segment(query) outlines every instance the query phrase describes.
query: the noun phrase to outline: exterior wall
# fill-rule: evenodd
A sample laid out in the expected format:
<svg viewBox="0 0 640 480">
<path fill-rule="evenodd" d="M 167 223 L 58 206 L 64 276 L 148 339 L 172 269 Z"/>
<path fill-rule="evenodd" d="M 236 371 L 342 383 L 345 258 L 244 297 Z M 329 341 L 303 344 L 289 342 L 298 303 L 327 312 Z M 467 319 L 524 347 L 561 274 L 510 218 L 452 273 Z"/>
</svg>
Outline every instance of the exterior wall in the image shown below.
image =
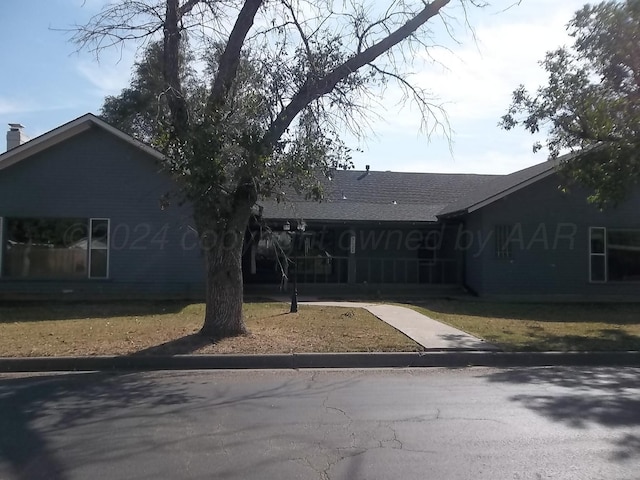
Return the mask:
<svg viewBox="0 0 640 480">
<path fill-rule="evenodd" d="M 0 171 L 0 217 L 110 218 L 109 278 L 71 282 L 0 278 L 0 292 L 17 291 L 55 292 L 74 290 L 111 293 L 124 292 L 134 295 L 136 291 L 147 293 L 196 294 L 203 292 L 204 272 L 203 261 L 195 233 L 187 228 L 192 222 L 189 208 L 173 205 L 160 209 L 160 196 L 174 190 L 175 186 L 168 176 L 159 173 L 155 160 L 133 146 L 116 138 L 99 128 L 93 128 Z"/>
<path fill-rule="evenodd" d="M 558 188 L 559 180 L 555 174 L 468 215 L 467 231 L 474 236 L 473 247 L 465 251 L 467 283 L 481 295 L 548 296 L 591 298 L 622 295 L 635 296 L 640 295 L 640 283 L 589 283 L 589 227 L 596 226 L 618 228 L 640 229 L 640 190 L 634 193 L 627 201 L 616 208 L 601 211 L 586 201 L 587 193 L 579 187 L 573 187 L 569 193 L 563 193 Z M 510 258 L 498 258 L 496 251 L 495 226 L 509 225 L 513 228 L 511 238 L 512 252 Z"/>
<path fill-rule="evenodd" d="M 461 252 L 464 265 L 463 269 L 464 273 L 464 285 L 473 292 L 478 293 L 484 291 L 484 267 L 485 261 L 481 256 L 482 252 L 478 238 L 473 232 L 482 232 L 483 211 L 481 210 L 469 216 L 464 223 L 459 224 L 453 243 L 457 251 Z M 467 236 L 471 233 L 472 237 Z M 474 252 L 474 245 L 476 248 Z"/>
</svg>

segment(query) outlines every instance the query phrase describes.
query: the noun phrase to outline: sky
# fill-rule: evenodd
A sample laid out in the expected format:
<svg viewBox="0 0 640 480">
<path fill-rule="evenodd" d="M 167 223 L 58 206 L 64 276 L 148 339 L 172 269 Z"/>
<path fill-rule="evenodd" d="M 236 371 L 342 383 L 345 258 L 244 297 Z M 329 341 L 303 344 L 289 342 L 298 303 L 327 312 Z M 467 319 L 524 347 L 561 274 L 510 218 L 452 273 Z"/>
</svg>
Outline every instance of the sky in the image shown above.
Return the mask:
<svg viewBox="0 0 640 480">
<path fill-rule="evenodd" d="M 471 173 L 505 174 L 545 161 L 547 151 L 531 152 L 534 140 L 544 140 L 521 130 L 503 131 L 497 124 L 507 110 L 513 90 L 522 84 L 533 90 L 545 82 L 545 74 L 539 64 L 546 52 L 571 43 L 566 31 L 566 25 L 585 0 L 520 0 L 491 0 L 491 5 L 482 9 L 473 9 L 469 18 L 473 31 L 462 25 L 455 26 L 455 41 L 449 38 L 437 39 L 446 47 L 428 51 L 437 63 L 418 62 L 420 68 L 413 70 L 412 82 L 430 91 L 435 103 L 445 109 L 450 130 L 447 136 L 439 128 L 430 135 L 420 130 L 420 118 L 415 108 L 397 105 L 399 92 L 390 87 L 372 119 L 372 132 L 363 144 L 346 135 L 349 145 L 363 151 L 355 151 L 353 158 L 356 169 L 363 170 L 367 164 L 372 170 L 414 172 Z M 6 0 L 1 4 L 0 27 L 0 126 L 6 130 L 9 123 L 22 123 L 29 138 L 33 138 L 88 112 L 98 115 L 105 96 L 118 94 L 129 82 L 137 48 L 133 45 L 121 51 L 105 51 L 98 60 L 88 52 L 77 52 L 66 29 L 84 22 L 99 10 L 105 0 Z M 454 1 L 446 8 L 451 16 L 460 16 Z M 2 141 L 0 152 L 7 148 Z"/>
</svg>

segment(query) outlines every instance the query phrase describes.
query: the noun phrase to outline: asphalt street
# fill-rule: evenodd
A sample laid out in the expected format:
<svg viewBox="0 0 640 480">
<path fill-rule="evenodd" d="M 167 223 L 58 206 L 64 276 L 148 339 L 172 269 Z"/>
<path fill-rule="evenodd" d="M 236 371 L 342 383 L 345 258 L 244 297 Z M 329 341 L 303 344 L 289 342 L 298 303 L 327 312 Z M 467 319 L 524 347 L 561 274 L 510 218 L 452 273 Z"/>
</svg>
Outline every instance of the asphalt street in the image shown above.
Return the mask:
<svg viewBox="0 0 640 480">
<path fill-rule="evenodd" d="M 556 368 L 509 369 L 317 370 L 206 371 L 49 374 L 6 374 L 0 376 L 0 479 L 349 479 L 640 479 L 640 368 Z"/>
</svg>

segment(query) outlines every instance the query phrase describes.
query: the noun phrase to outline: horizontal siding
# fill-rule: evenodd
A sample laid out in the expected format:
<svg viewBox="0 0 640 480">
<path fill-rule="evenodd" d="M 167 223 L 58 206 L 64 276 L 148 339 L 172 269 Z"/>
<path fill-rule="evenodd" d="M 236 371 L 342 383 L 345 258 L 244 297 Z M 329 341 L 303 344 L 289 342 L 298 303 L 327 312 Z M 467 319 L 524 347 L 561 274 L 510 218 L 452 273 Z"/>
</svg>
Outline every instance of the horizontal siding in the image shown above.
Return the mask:
<svg viewBox="0 0 640 480">
<path fill-rule="evenodd" d="M 0 172 L 0 217 L 54 217 L 109 218 L 111 223 L 110 282 L 129 285 L 144 284 L 146 289 L 153 285 L 163 291 L 162 284 L 202 284 L 204 280 L 203 260 L 194 234 L 187 228 L 192 222 L 190 208 L 173 205 L 160 209 L 160 197 L 175 190 L 175 185 L 167 175 L 161 173 L 154 159 L 135 147 L 112 136 L 103 130 L 95 127 L 5 169 Z"/>
<path fill-rule="evenodd" d="M 569 193 L 562 193 L 558 187 L 559 180 L 555 174 L 504 198 L 470 215 L 470 224 L 476 239 L 475 247 L 479 246 L 481 237 L 487 246 L 478 255 L 467 252 L 467 262 L 473 265 L 472 269 L 482 269 L 482 282 L 481 293 L 488 295 L 556 295 L 578 296 L 599 295 L 634 295 L 640 293 L 640 284 L 590 284 L 588 266 L 588 231 L 590 226 L 599 226 L 640 229 L 640 192 L 635 192 L 627 201 L 615 208 L 601 211 L 586 201 L 587 193 L 579 187 L 573 187 Z M 520 229 L 514 237 L 517 241 L 512 246 L 512 258 L 497 258 L 495 251 L 494 227 L 498 225 L 509 225 Z"/>
<path fill-rule="evenodd" d="M 484 263 L 481 258 L 478 258 L 473 247 L 473 241 L 469 242 L 463 235 L 467 235 L 467 232 L 482 232 L 482 211 L 480 211 L 469 217 L 464 224 L 460 224 L 456 232 L 454 243 L 456 249 L 464 251 L 464 284 L 475 293 L 481 293 L 484 289 L 483 275 Z M 471 248 L 467 248 L 469 243 L 471 243 Z"/>
</svg>

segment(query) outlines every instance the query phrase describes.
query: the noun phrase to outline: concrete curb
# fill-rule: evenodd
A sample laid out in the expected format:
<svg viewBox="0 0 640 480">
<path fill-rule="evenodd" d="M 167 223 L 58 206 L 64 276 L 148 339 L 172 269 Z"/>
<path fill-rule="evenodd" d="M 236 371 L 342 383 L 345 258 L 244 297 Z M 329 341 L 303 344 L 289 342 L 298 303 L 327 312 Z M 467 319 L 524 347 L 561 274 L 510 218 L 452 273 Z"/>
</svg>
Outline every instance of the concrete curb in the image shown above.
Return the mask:
<svg viewBox="0 0 640 480">
<path fill-rule="evenodd" d="M 640 366 L 640 352 L 635 351 L 625 352 L 493 352 L 477 351 L 447 352 L 352 353 L 314 353 L 255 355 L 188 355 L 166 356 L 122 356 L 9 358 L 0 356 L 0 372 L 84 371 L 169 370 L 231 369 L 373 368 L 441 367 L 458 368 L 472 366 L 501 367 L 568 366 Z"/>
</svg>

